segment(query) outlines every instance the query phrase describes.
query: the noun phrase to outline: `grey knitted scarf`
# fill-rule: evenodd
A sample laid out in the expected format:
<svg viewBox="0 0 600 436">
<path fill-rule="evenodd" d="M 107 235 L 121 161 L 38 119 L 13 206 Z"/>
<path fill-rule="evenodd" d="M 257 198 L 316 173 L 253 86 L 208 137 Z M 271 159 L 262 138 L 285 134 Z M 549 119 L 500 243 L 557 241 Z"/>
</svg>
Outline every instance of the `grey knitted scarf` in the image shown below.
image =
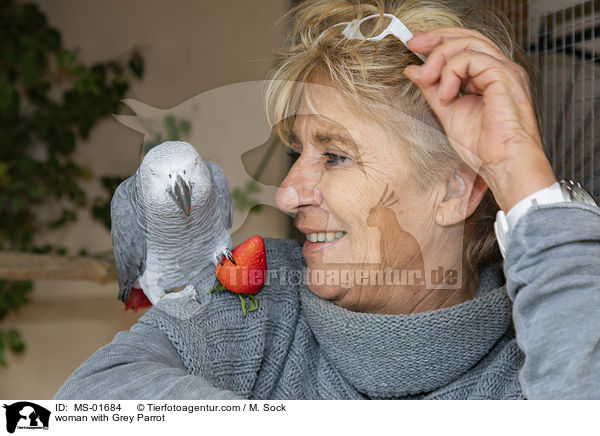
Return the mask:
<svg viewBox="0 0 600 436">
<path fill-rule="evenodd" d="M 216 386 L 249 398 L 272 399 L 449 398 L 523 398 L 517 373 L 523 364 L 523 356 L 515 343 L 511 320 L 511 305 L 503 284 L 502 270 L 496 265 L 480 269 L 480 286 L 475 299 L 449 308 L 409 315 L 379 315 L 351 312 L 316 296 L 300 283 L 302 260 L 300 246 L 292 241 L 267 239 L 266 244 L 270 282 L 258 295 L 259 309 L 243 318 L 238 297 L 230 292 L 213 293 L 203 312 L 184 322 L 155 309 L 150 310 L 139 322 L 159 328 L 170 340 L 178 351 L 189 374 L 201 375 Z"/>
</svg>

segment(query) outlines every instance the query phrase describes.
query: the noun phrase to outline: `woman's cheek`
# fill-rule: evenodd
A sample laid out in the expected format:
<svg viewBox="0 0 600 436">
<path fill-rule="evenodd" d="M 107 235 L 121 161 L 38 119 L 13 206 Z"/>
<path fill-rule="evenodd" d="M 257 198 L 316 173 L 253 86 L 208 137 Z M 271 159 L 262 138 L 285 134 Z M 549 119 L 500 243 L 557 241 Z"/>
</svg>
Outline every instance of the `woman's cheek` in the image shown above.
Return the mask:
<svg viewBox="0 0 600 436">
<path fill-rule="evenodd" d="M 366 196 L 362 195 L 358 189 L 353 187 L 346 190 L 344 195 L 337 196 L 334 202 L 331 206 L 331 211 L 336 217 L 331 221 L 341 224 L 347 233 L 347 248 L 349 251 L 346 255 L 346 259 L 351 259 L 352 263 L 359 265 L 362 264 L 379 263 L 379 244 L 380 234 L 377 228 L 368 225 L 371 202 Z"/>
<path fill-rule="evenodd" d="M 382 263 L 382 259 L 380 247 L 381 245 L 381 241 L 385 239 L 386 235 L 380 232 L 378 228 L 372 227 L 368 227 L 364 233 L 366 240 L 364 243 L 364 259 L 363 264 L 376 264 L 378 265 Z"/>
</svg>

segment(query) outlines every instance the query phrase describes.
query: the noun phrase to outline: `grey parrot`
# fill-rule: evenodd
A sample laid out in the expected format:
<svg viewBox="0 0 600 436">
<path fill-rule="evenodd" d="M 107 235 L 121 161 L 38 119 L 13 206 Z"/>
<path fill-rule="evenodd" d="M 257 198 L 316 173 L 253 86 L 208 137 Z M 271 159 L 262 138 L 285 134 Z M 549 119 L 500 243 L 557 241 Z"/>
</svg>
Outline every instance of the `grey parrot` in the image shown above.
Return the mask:
<svg viewBox="0 0 600 436">
<path fill-rule="evenodd" d="M 235 263 L 230 250 L 232 241 L 228 230 L 232 226 L 233 212 L 228 183 L 223 171 L 216 162 L 203 161 L 194 147 L 186 142 L 169 141 L 152 148 L 146 155 L 136 173 L 119 185 L 111 201 L 111 232 L 119 285 L 119 299 L 126 303 L 136 280 L 152 304 L 179 318 L 189 318 L 200 311 L 202 302 L 199 298 L 208 298 L 210 288 L 214 285 L 216 263 L 228 258 Z M 207 289 L 196 289 L 200 286 Z"/>
</svg>

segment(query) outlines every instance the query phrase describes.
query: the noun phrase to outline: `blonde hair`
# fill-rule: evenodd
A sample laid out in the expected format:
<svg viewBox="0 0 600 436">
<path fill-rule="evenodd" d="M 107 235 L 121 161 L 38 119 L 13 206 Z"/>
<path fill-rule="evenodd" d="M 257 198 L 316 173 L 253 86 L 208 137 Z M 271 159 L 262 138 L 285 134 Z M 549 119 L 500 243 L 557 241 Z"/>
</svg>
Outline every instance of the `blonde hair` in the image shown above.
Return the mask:
<svg viewBox="0 0 600 436">
<path fill-rule="evenodd" d="M 427 31 L 439 27 L 457 27 L 477 30 L 492 40 L 507 56 L 528 69 L 524 53 L 516 43 L 508 20 L 485 9 L 444 1 L 416 0 L 305 0 L 289 12 L 288 17 L 292 19 L 289 39 L 267 90 L 267 111 L 277 133 L 285 142 L 302 99 L 309 98 L 304 84 L 319 82 L 322 76 L 360 112 L 377 119 L 400 138 L 412 162 L 414 179 L 420 188 L 426 189 L 434 182 L 450 176 L 462 163 L 446 137 L 439 122 L 416 85 L 403 75 L 405 66 L 422 63 L 397 37 L 389 36 L 378 42 L 348 39 L 342 35 L 340 27 L 330 27 L 335 24 L 374 14 L 393 14 L 411 30 Z M 476 272 L 478 265 L 499 257 L 493 229 L 493 223 L 498 207 L 489 190 L 475 212 L 465 222 L 464 263 L 470 272 Z M 382 16 L 373 33 L 379 33 L 385 25 Z M 535 103 L 537 89 L 532 81 L 530 85 Z"/>
</svg>

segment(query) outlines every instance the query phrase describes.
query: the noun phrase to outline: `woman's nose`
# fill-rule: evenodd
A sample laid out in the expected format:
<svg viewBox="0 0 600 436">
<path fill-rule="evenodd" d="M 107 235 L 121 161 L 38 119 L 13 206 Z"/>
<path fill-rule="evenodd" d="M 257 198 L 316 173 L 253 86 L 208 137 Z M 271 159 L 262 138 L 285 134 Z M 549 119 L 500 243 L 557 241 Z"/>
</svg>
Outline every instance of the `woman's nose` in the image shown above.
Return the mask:
<svg viewBox="0 0 600 436">
<path fill-rule="evenodd" d="M 288 213 L 296 213 L 300 207 L 313 205 L 318 207 L 322 202 L 322 197 L 318 187 L 321 178 L 321 174 L 316 165 L 309 162 L 301 156 L 294 164 L 279 188 L 276 195 L 276 202 L 279 208 Z"/>
</svg>

